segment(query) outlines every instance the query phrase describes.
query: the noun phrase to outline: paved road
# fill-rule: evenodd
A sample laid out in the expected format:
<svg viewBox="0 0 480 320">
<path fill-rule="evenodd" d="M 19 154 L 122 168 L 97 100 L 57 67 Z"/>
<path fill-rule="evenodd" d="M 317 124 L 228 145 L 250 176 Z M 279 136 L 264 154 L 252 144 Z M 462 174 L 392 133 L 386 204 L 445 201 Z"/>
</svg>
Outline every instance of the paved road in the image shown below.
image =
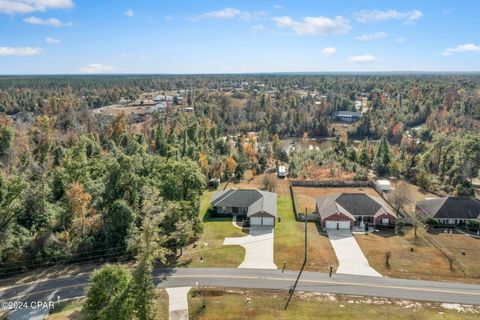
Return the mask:
<svg viewBox="0 0 480 320">
<path fill-rule="evenodd" d="M 327 274 L 311 272 L 303 272 L 297 284 L 296 290 L 303 291 L 395 298 L 424 301 L 442 302 L 480 305 L 480 285 L 386 278 L 339 274 L 334 274 L 330 279 Z M 182 269 L 155 269 L 154 274 L 155 284 L 160 288 L 195 286 L 197 282 L 202 286 L 270 289 L 289 290 L 296 282 L 298 272 L 288 271 L 283 273 L 279 270 L 249 269 L 197 268 L 184 268 Z M 88 273 L 74 277 L 68 278 L 60 278 L 0 289 L 0 301 L 33 301 L 44 300 L 56 290 L 54 300 L 58 296 L 63 299 L 84 295 L 89 279 Z"/>
</svg>

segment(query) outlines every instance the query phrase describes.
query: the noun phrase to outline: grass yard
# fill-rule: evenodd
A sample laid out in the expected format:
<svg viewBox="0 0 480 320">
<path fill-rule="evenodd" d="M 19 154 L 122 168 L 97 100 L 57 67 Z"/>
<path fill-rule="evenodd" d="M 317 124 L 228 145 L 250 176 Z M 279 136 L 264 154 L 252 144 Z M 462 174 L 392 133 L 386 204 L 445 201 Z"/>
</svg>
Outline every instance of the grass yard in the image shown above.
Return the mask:
<svg viewBox="0 0 480 320">
<path fill-rule="evenodd" d="M 83 303 L 87 302 L 85 298 L 81 298 L 62 303 L 56 304 L 54 310 L 49 314 L 48 319 L 51 320 L 82 320 L 86 319 L 82 312 Z M 168 319 L 168 295 L 164 289 L 157 289 L 156 292 L 155 304 L 156 308 L 156 319 Z"/>
<path fill-rule="evenodd" d="M 453 234 L 444 233 L 443 230 L 438 229 L 435 231 L 430 231 L 429 233 L 432 238 L 440 243 L 457 258 L 465 268 L 468 278 L 474 278 L 480 283 L 480 239 L 471 237 L 454 231 Z"/>
<path fill-rule="evenodd" d="M 214 191 L 207 191 L 201 196 L 200 218 L 203 222 L 203 232 L 198 240 L 193 244 L 184 249 L 183 254 L 179 260 L 179 266 L 194 267 L 237 267 L 244 259 L 245 250 L 240 246 L 224 246 L 223 242 L 226 237 L 239 237 L 247 235 L 242 230 L 232 225 L 232 218 L 211 218 L 206 215 Z M 199 260 L 203 257 L 203 263 Z"/>
<path fill-rule="evenodd" d="M 179 262 L 179 266 L 194 267 L 238 267 L 244 259 L 245 251 L 241 246 L 224 246 L 223 242 L 226 237 L 240 237 L 246 235 L 242 230 L 233 226 L 230 218 L 212 218 L 204 217 L 214 191 L 208 191 L 202 196 L 201 201 L 200 217 L 203 221 L 204 230 L 199 240 L 194 244 L 186 248 Z M 285 259 L 287 269 L 294 270 L 299 270 L 302 266 L 304 254 L 304 233 L 303 224 L 295 220 L 289 189 L 289 181 L 285 179 L 276 179 L 277 205 L 278 216 L 282 217 L 281 222 L 277 222 L 274 233 L 274 262 L 281 269 Z M 319 233 L 316 224 L 308 223 L 308 262 L 305 270 L 327 272 L 330 266 L 336 268 L 338 264 L 336 257 L 327 235 Z M 260 188 L 263 175 L 258 175 L 238 183 L 230 183 L 226 188 Z M 200 257 L 204 259 L 200 263 Z"/>
<path fill-rule="evenodd" d="M 314 212 L 316 208 L 316 199 L 321 196 L 329 195 L 335 193 L 365 193 L 373 196 L 380 197 L 374 189 L 370 188 L 339 188 L 327 187 L 323 188 L 319 187 L 318 188 L 312 187 L 294 187 L 293 189 L 294 191 L 298 210 L 302 212 L 307 208 L 309 213 Z"/>
<path fill-rule="evenodd" d="M 453 270 L 450 269 L 450 265 L 448 259 L 419 233 L 417 245 L 415 245 L 414 234 L 413 228 L 407 228 L 404 236 L 395 235 L 393 231 L 384 231 L 373 233 L 366 235 L 355 235 L 356 240 L 367 258 L 371 266 L 383 275 L 391 277 L 433 280 L 441 280 L 467 282 L 471 282 L 472 278 L 465 278 L 464 274 L 454 266 Z M 385 264 L 385 252 L 391 252 L 390 267 Z"/>
<path fill-rule="evenodd" d="M 189 300 L 190 319 L 276 319 L 293 319 L 297 320 L 304 319 L 347 319 L 430 320 L 441 320 L 445 319 L 458 320 L 478 319 L 478 308 L 472 308 L 465 313 L 447 309 L 438 304 L 423 303 L 401 300 L 394 300 L 378 298 L 339 296 L 327 294 L 304 293 L 296 292 L 286 311 L 284 308 L 288 296 L 287 292 L 268 290 L 244 290 L 234 289 L 225 291 L 214 289 L 206 289 L 199 293 L 192 290 Z M 205 302 L 205 308 L 201 307 Z"/>
<path fill-rule="evenodd" d="M 275 230 L 274 253 L 274 262 L 279 268 L 283 268 L 283 261 L 286 260 L 286 268 L 292 270 L 299 270 L 302 265 L 304 257 L 304 224 L 295 220 L 292 201 L 288 194 L 283 196 L 279 196 L 277 205 L 278 215 L 282 217 L 282 220 L 276 224 Z M 315 223 L 310 222 L 308 225 L 308 261 L 305 270 L 327 272 L 331 266 L 335 269 L 338 265 L 337 259 L 328 237 L 326 234 L 320 234 Z"/>
</svg>

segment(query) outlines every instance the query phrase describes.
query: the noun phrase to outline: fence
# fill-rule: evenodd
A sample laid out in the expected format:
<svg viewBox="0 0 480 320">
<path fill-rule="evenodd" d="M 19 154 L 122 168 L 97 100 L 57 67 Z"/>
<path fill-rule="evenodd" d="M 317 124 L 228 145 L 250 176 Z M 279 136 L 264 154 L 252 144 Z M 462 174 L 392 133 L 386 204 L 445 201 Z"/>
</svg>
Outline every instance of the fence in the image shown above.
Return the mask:
<svg viewBox="0 0 480 320">
<path fill-rule="evenodd" d="M 374 187 L 373 181 L 326 181 L 304 180 L 293 180 L 290 184 L 291 186 L 304 187 L 358 187 L 362 188 L 367 187 Z"/>
<path fill-rule="evenodd" d="M 418 228 L 420 232 L 428 242 L 429 242 L 445 256 L 451 264 L 456 266 L 465 276 L 467 276 L 466 269 L 464 265 L 455 257 L 453 253 L 449 250 L 442 244 L 438 241 L 434 239 L 431 235 L 427 233 L 421 224 Z"/>
</svg>

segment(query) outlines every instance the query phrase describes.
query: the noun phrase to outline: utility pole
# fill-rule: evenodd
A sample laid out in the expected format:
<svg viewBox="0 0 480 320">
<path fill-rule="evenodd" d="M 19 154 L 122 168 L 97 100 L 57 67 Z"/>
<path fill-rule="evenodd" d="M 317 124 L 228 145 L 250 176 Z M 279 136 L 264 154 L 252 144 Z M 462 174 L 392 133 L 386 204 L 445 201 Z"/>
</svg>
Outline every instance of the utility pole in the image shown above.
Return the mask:
<svg viewBox="0 0 480 320">
<path fill-rule="evenodd" d="M 304 265 L 307 261 L 307 208 L 305 208 L 304 223 L 305 234 L 304 237 Z"/>
</svg>

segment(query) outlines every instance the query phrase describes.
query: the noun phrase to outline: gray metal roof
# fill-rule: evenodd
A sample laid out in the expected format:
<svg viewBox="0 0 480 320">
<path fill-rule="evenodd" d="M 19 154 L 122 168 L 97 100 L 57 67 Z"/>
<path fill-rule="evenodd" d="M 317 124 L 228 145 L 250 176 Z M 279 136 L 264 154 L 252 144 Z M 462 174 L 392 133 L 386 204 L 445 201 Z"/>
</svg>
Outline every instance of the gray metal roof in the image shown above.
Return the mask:
<svg viewBox="0 0 480 320">
<path fill-rule="evenodd" d="M 468 197 L 442 197 L 442 198 L 419 201 L 416 205 L 433 218 L 441 218 L 464 219 L 480 219 L 480 202 L 474 198 Z"/>
<path fill-rule="evenodd" d="M 215 193 L 212 198 L 211 205 L 217 207 L 244 207 L 248 208 L 247 215 L 249 217 L 257 213 L 264 212 L 273 216 L 277 216 L 277 204 L 276 193 L 269 192 L 253 189 L 229 189 L 231 190 L 220 191 Z"/>
</svg>

